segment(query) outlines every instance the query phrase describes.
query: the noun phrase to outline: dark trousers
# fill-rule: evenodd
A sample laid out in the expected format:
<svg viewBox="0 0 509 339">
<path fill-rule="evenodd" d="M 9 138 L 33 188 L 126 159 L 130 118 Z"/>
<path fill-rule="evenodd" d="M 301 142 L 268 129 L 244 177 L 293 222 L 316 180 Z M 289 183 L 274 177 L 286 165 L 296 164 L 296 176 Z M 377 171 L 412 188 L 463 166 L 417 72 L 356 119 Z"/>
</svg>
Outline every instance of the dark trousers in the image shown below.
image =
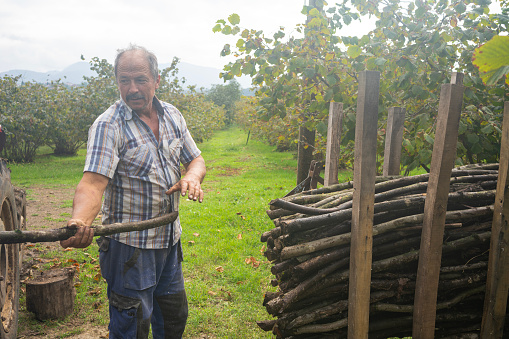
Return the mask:
<svg viewBox="0 0 509 339">
<path fill-rule="evenodd" d="M 129 246 L 108 238 L 100 237 L 98 241 L 100 248 L 100 258 L 101 272 L 108 284 L 107 292 L 109 300 L 110 323 L 109 324 L 109 339 L 126 338 L 147 339 L 151 324 L 153 339 L 174 339 L 181 338 L 184 331 L 188 314 L 188 307 L 181 265 L 182 255 L 180 242 L 168 249 L 142 249 Z"/>
</svg>

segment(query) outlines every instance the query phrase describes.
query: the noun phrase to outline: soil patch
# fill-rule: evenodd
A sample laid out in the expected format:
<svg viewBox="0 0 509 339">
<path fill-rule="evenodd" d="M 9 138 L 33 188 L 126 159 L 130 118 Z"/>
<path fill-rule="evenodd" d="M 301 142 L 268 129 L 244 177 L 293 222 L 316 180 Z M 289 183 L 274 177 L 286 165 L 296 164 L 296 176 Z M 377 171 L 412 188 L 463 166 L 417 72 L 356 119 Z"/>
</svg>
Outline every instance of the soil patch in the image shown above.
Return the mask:
<svg viewBox="0 0 509 339">
<path fill-rule="evenodd" d="M 65 186 L 46 187 L 42 186 L 32 186 L 27 191 L 27 230 L 37 230 L 59 228 L 64 227 L 70 218 L 72 210 L 72 200 L 74 195 L 75 187 Z M 108 338 L 108 333 L 107 326 L 100 326 L 84 322 L 81 318 L 77 317 L 74 319 L 66 319 L 59 328 L 49 329 L 45 329 L 44 333 L 32 331 L 24 327 L 20 323 L 18 327 L 18 339 L 27 338 L 59 338 L 70 337 L 79 339 L 98 338 Z M 24 281 L 32 272 L 31 270 L 34 264 L 39 263 L 38 258 L 45 252 L 62 249 L 58 242 L 49 242 L 37 248 L 33 246 L 24 246 L 24 253 L 23 264 L 21 268 L 21 281 Z M 27 312 L 23 306 L 19 312 Z"/>
</svg>

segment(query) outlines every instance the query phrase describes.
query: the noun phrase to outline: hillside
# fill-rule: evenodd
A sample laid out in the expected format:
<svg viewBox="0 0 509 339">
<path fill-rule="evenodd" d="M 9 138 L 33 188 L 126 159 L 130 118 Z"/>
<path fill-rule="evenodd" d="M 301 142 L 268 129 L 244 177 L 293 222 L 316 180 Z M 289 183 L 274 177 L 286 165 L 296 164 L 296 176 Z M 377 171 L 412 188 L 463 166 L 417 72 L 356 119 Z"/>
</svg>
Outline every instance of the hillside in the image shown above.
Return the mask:
<svg viewBox="0 0 509 339">
<path fill-rule="evenodd" d="M 88 62 L 83 61 L 72 64 L 60 71 L 57 70 L 45 72 L 37 72 L 29 70 L 11 70 L 0 72 L 0 78 L 6 75 L 13 76 L 22 75 L 21 80 L 44 83 L 60 79 L 65 83 L 77 85 L 83 82 L 83 76 L 94 76 L 95 72 L 92 71 Z M 199 66 L 183 62 L 179 62 L 178 67 L 179 71 L 178 76 L 186 79 L 186 85 L 196 85 L 198 89 L 202 87 L 209 88 L 213 85 L 218 84 L 224 84 L 223 80 L 219 78 L 220 69 L 209 67 Z M 243 88 L 250 88 L 250 79 L 247 77 L 241 77 L 238 81 Z M 160 65 L 161 70 L 170 66 L 170 63 L 164 63 Z"/>
</svg>

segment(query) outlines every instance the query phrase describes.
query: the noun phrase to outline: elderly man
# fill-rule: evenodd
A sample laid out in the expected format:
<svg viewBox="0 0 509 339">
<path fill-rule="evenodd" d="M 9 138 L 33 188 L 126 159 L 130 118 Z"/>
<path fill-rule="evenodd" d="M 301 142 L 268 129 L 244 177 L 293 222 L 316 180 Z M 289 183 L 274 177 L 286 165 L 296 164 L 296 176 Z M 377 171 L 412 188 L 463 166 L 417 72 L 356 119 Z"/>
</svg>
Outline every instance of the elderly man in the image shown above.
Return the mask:
<svg viewBox="0 0 509 339">
<path fill-rule="evenodd" d="M 115 74 L 121 98 L 101 115 L 90 128 L 86 161 L 83 177 L 78 185 L 74 196 L 72 217 L 67 224 L 80 226 L 75 236 L 60 243 L 64 247 L 87 247 L 92 242 L 93 230 L 88 227 L 100 211 L 103 194 L 102 213 L 103 224 L 146 220 L 177 209 L 179 197 L 187 195 L 190 200 L 202 202 L 204 195 L 201 185 L 206 173 L 205 163 L 188 130 L 180 112 L 172 105 L 158 100 L 155 95 L 160 79 L 156 56 L 144 48 L 132 45 L 128 48 L 119 51 L 115 61 Z M 188 309 L 181 266 L 182 248 L 180 243 L 181 227 L 178 219 L 171 224 L 150 230 L 122 233 L 99 238 L 101 271 L 108 284 L 109 311 L 110 315 L 109 338 L 147 338 L 151 323 L 153 338 L 181 338 L 187 319 Z M 181 178 L 180 163 L 184 165 L 187 173 Z"/>
</svg>

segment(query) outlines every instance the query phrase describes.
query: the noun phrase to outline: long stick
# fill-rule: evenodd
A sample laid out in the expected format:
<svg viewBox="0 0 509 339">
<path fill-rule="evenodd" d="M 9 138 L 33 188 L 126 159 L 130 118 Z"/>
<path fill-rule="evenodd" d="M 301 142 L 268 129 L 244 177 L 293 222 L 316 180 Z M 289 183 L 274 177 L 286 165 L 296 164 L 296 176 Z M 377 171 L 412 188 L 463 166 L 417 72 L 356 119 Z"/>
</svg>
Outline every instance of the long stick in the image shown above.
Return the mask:
<svg viewBox="0 0 509 339">
<path fill-rule="evenodd" d="M 51 242 L 64 240 L 73 236 L 76 232 L 76 228 L 71 226 L 67 226 L 62 228 L 42 231 L 23 231 L 19 230 L 13 231 L 0 231 L 0 244 L 28 243 Z M 178 216 L 178 212 L 176 211 L 165 215 L 151 219 L 137 222 L 117 223 L 106 225 L 91 226 L 94 230 L 94 235 L 100 236 L 132 231 L 140 231 L 166 225 L 176 220 Z"/>
</svg>

